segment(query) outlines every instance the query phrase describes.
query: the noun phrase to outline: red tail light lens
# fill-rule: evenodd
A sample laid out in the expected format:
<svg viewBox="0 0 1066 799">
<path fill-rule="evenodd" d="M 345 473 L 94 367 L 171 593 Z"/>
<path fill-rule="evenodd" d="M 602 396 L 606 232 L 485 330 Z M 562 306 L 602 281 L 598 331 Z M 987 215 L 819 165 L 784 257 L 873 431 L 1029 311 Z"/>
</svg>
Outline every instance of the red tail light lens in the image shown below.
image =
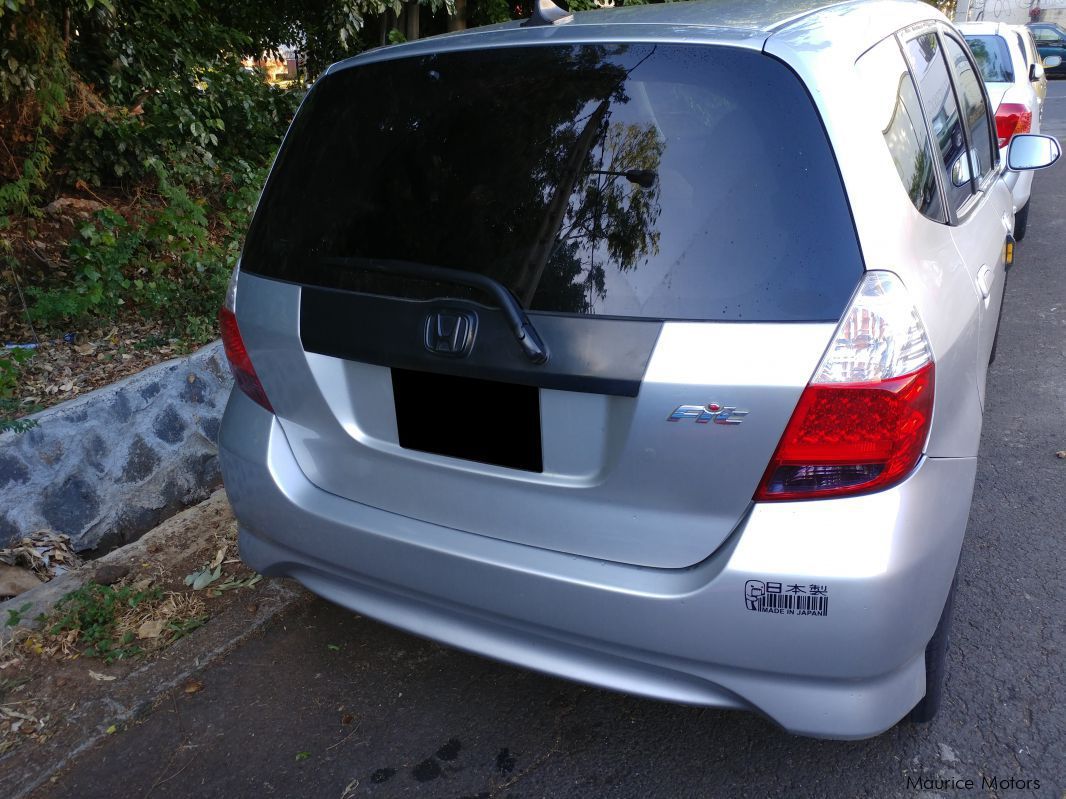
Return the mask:
<svg viewBox="0 0 1066 799">
<path fill-rule="evenodd" d="M 241 336 L 235 314 L 227 306 L 220 309 L 218 319 L 225 352 L 237 386 L 249 397 L 267 410 L 273 412 L 272 406 L 256 373 Z"/>
<path fill-rule="evenodd" d="M 995 116 L 998 141 L 998 146 L 1002 148 L 1008 145 L 1014 134 L 1029 133 L 1032 125 L 1032 111 L 1022 103 L 1002 103 L 998 108 Z"/>
<path fill-rule="evenodd" d="M 934 365 L 930 343 L 918 312 L 899 276 L 887 271 L 869 271 L 864 276 L 838 326 L 822 360 L 800 398 L 754 497 L 757 501 L 811 499 L 864 493 L 888 487 L 906 476 L 919 461 L 930 431 L 934 392 Z"/>
<path fill-rule="evenodd" d="M 869 492 L 895 483 L 912 469 L 921 455 L 928 435 L 933 406 L 934 366 L 929 363 L 913 373 L 875 383 L 849 384 L 811 384 L 804 390 L 757 493 L 756 500 L 810 499 Z"/>
</svg>

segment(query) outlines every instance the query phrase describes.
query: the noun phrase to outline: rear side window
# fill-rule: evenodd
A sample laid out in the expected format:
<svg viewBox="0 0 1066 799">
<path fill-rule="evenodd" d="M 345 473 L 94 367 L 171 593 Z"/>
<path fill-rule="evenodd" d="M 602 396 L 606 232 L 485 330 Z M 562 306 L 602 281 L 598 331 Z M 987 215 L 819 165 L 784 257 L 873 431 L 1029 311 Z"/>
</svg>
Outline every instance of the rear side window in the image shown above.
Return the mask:
<svg viewBox="0 0 1066 799">
<path fill-rule="evenodd" d="M 840 176 L 821 122 L 802 83 L 787 67 L 763 54 L 723 47 L 619 44 L 527 47 L 443 53 L 359 65 L 329 74 L 311 91 L 284 145 L 253 222 L 242 259 L 246 271 L 294 282 L 411 298 L 479 297 L 466 288 L 369 273 L 360 265 L 403 261 L 481 273 L 504 283 L 527 309 L 556 313 L 706 320 L 816 320 L 839 318 L 863 268 Z"/>
<path fill-rule="evenodd" d="M 905 47 L 924 106 L 925 112 L 936 140 L 941 161 L 949 178 L 947 188 L 949 202 L 954 209 L 959 209 L 972 195 L 971 173 L 963 124 L 937 35 L 928 33 L 907 41 Z"/>
<path fill-rule="evenodd" d="M 1014 83 L 1014 73 L 1008 45 L 1001 37 L 993 35 L 967 35 L 966 40 L 976 60 L 985 81 L 991 83 Z"/>
<path fill-rule="evenodd" d="M 860 79 L 875 112 L 875 120 L 882 132 L 887 148 L 891 154 L 902 183 L 916 209 L 934 221 L 945 222 L 946 218 L 937 183 L 935 156 L 914 84 L 895 38 L 888 38 L 862 56 L 856 64 Z"/>
<path fill-rule="evenodd" d="M 1018 31 L 1016 34 L 1021 52 L 1024 60 L 1027 67 L 1039 62 L 1035 53 L 1035 44 L 1029 31 Z"/>
<path fill-rule="evenodd" d="M 963 113 L 971 150 L 971 163 L 974 177 L 979 179 L 990 173 L 995 163 L 995 154 L 999 149 L 994 150 L 992 144 L 992 128 L 984 93 L 980 80 L 962 45 L 951 36 L 943 36 L 943 41 L 946 55 L 950 64 Z"/>
</svg>

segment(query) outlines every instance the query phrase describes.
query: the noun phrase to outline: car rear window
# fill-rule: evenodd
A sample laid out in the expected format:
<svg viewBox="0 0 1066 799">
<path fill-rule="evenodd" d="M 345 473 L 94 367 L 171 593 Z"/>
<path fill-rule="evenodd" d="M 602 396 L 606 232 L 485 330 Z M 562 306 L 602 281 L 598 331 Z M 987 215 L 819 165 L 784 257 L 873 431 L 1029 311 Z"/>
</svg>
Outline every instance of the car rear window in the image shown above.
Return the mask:
<svg viewBox="0 0 1066 799">
<path fill-rule="evenodd" d="M 452 52 L 367 63 L 334 71 L 314 86 L 292 126 L 264 192 L 241 259 L 245 271 L 303 284 L 422 299 L 444 296 L 477 299 L 469 288 L 371 272 L 365 266 L 407 262 L 480 273 L 501 282 L 529 309 L 557 313 L 696 320 L 837 320 L 863 268 L 851 215 L 825 132 L 804 86 L 786 66 L 762 54 L 724 47 L 620 44 L 543 46 Z"/>
<path fill-rule="evenodd" d="M 997 35 L 966 35 L 966 40 L 982 73 L 985 82 L 992 83 L 1012 83 L 1014 79 L 1012 61 L 1006 41 Z"/>
</svg>

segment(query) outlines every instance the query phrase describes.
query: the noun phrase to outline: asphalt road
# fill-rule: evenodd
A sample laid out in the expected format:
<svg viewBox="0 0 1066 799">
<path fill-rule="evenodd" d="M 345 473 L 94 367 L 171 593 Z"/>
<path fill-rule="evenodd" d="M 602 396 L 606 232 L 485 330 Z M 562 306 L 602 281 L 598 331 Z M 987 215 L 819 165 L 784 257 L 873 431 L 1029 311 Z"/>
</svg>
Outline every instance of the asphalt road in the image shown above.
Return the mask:
<svg viewBox="0 0 1066 799">
<path fill-rule="evenodd" d="M 114 736 L 41 794 L 65 797 L 398 797 L 745 797 L 1066 796 L 1066 461 L 1054 457 L 1066 444 L 1066 168 L 1060 164 L 1036 177 L 1029 232 L 1010 277 L 996 364 L 991 371 L 980 467 L 961 569 L 945 705 L 937 721 L 925 727 L 900 726 L 875 739 L 850 744 L 793 738 L 754 715 L 667 705 L 581 687 L 442 648 L 313 600 L 206 672 L 200 693 L 171 696 L 140 724 Z M 1051 86 L 1044 129 L 1066 140 L 1066 80 Z M 974 779 L 975 789 L 925 791 L 907 782 L 914 779 Z M 980 789 L 982 777 L 1035 788 Z"/>
</svg>

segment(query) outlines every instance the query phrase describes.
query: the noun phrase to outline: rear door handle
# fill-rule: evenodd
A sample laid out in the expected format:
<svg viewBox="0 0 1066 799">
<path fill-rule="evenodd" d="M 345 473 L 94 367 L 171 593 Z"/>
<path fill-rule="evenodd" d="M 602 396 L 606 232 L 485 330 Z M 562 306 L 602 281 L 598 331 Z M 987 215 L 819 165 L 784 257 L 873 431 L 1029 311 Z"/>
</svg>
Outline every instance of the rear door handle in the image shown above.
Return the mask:
<svg viewBox="0 0 1066 799">
<path fill-rule="evenodd" d="M 985 301 L 990 297 L 993 280 L 993 274 L 990 268 L 986 265 L 982 265 L 978 273 L 977 280 L 977 284 L 982 297 Z"/>
</svg>

